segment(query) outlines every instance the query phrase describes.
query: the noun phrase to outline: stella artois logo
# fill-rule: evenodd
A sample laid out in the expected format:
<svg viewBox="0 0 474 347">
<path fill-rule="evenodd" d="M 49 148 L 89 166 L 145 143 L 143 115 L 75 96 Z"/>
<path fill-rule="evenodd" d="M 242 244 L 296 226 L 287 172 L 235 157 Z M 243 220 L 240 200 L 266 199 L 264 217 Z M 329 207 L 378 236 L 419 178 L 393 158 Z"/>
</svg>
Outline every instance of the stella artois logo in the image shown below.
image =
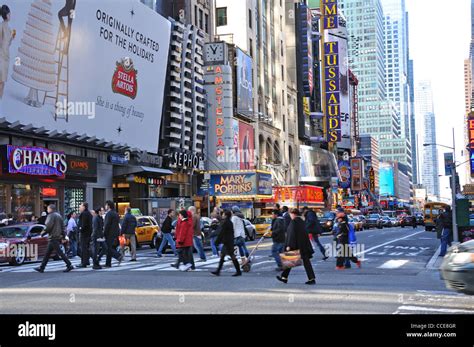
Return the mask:
<svg viewBox="0 0 474 347">
<path fill-rule="evenodd" d="M 116 62 L 116 68 L 112 80 L 112 88 L 113 92 L 135 99 L 137 94 L 137 71 L 134 67 L 133 60 L 127 57 Z"/>
</svg>

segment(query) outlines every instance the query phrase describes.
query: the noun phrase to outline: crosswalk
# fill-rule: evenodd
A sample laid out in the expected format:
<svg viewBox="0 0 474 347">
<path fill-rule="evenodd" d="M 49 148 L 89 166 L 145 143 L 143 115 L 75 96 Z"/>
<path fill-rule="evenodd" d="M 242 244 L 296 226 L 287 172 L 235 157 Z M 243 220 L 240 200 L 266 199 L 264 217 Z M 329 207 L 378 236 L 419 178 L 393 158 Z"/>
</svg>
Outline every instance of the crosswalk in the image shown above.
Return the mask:
<svg viewBox="0 0 474 347">
<path fill-rule="evenodd" d="M 170 266 L 176 262 L 176 258 L 172 256 L 168 256 L 161 258 L 151 257 L 146 257 L 138 258 L 136 262 L 131 262 L 129 257 L 125 257 L 124 261 L 120 265 L 114 259 L 111 268 L 104 268 L 99 272 L 115 272 L 126 271 L 135 272 L 172 271 L 176 272 L 177 270 Z M 39 267 L 39 262 L 25 264 L 21 266 L 0 266 L 0 277 L 2 273 L 35 273 L 34 268 Z M 219 262 L 219 258 L 210 258 L 205 262 L 195 259 L 196 272 L 209 271 L 214 270 Z M 54 261 L 50 260 L 44 272 L 61 272 L 65 269 L 65 265 L 63 261 Z M 269 258 L 264 256 L 255 256 L 251 266 L 257 266 L 261 261 L 263 265 L 275 267 L 274 261 L 268 261 Z M 77 268 L 80 264 L 80 258 L 75 258 L 70 261 L 75 268 L 73 272 L 88 272 L 95 271 L 90 266 L 86 268 Z M 233 265 L 230 261 L 226 261 L 224 265 L 223 271 L 234 271 Z"/>
</svg>

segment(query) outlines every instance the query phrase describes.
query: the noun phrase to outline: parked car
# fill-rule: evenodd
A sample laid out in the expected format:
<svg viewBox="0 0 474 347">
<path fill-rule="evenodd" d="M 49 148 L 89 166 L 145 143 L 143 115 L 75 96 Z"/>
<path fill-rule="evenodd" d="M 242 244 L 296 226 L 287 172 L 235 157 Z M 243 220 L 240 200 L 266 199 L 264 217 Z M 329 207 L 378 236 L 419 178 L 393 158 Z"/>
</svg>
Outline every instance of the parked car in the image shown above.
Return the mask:
<svg viewBox="0 0 474 347">
<path fill-rule="evenodd" d="M 382 216 L 381 218 L 382 220 L 382 226 L 385 227 L 392 227 L 392 222 L 390 218 L 391 217 L 386 216 Z"/>
<path fill-rule="evenodd" d="M 246 236 L 246 240 L 249 241 L 254 241 L 256 238 L 257 233 L 256 228 L 249 220 L 245 219 L 244 218 Z"/>
<path fill-rule="evenodd" d="M 334 226 L 336 215 L 336 213 L 331 211 L 327 211 L 329 212 L 325 212 L 321 217 L 320 215 L 319 221 L 323 229 L 323 232 L 332 232 Z"/>
<path fill-rule="evenodd" d="M 466 294 L 474 295 L 474 240 L 471 240 L 452 247 L 448 251 L 444 258 L 440 268 L 442 278 L 445 282 L 447 288 Z"/>
<path fill-rule="evenodd" d="M 369 214 L 366 218 L 364 226 L 364 229 L 376 228 L 381 229 L 383 228 L 383 222 L 381 218 L 380 214 Z"/>
<path fill-rule="evenodd" d="M 46 253 L 48 242 L 48 235 L 46 234 L 42 236 L 40 234 L 45 229 L 45 225 L 33 224 L 19 224 L 0 228 L 0 263 L 7 262 L 11 265 L 19 266 L 30 260 L 40 260 Z M 68 246 L 68 241 L 64 240 L 60 247 L 66 253 Z M 52 256 L 54 260 L 59 260 L 59 256 L 53 252 Z M 9 250 L 16 250 L 10 254 Z"/>
</svg>

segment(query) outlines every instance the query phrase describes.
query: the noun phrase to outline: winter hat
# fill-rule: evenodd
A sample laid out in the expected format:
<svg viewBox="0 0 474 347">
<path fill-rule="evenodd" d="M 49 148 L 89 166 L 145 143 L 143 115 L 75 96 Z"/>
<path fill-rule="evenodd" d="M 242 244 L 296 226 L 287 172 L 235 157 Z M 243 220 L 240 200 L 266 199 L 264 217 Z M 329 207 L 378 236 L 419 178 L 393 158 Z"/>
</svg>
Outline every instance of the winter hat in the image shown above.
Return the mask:
<svg viewBox="0 0 474 347">
<path fill-rule="evenodd" d="M 240 210 L 238 206 L 233 206 L 232 209 L 233 212 L 240 212 Z"/>
</svg>

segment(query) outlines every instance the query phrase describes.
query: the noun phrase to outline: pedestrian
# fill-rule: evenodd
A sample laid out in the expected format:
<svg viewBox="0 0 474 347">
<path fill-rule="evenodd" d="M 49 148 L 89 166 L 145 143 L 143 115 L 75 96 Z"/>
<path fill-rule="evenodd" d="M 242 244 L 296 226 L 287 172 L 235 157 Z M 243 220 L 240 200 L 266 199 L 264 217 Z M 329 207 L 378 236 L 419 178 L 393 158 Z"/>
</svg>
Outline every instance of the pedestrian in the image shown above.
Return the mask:
<svg viewBox="0 0 474 347">
<path fill-rule="evenodd" d="M 92 215 L 89 210 L 87 202 L 83 202 L 79 208 L 80 212 L 78 224 L 78 228 L 80 233 L 81 257 L 81 264 L 78 266 L 81 268 L 85 268 L 90 265 L 89 258 L 90 260 L 90 249 L 92 230 Z"/>
<path fill-rule="evenodd" d="M 119 253 L 116 248 L 120 231 L 120 218 L 118 214 L 115 210 L 113 201 L 106 201 L 106 211 L 104 223 L 104 235 L 106 240 L 107 250 L 107 255 L 105 267 L 111 268 L 111 263 L 113 257 L 118 261 L 119 265 L 123 260 L 124 256 Z"/>
<path fill-rule="evenodd" d="M 47 216 L 47 212 L 45 211 L 43 211 L 40 216 L 40 218 L 38 218 L 38 222 L 36 223 L 43 225 L 45 225 Z"/>
<path fill-rule="evenodd" d="M 452 211 L 450 206 L 447 206 L 442 214 L 438 217 L 442 226 L 441 241 L 441 248 L 439 256 L 443 258 L 446 254 L 449 245 L 451 246 L 453 238 L 453 226 Z"/>
<path fill-rule="evenodd" d="M 285 229 L 286 231 L 291 221 L 291 217 L 289 212 L 289 208 L 287 206 L 283 206 L 282 211 L 282 217 L 284 218 L 285 224 Z"/>
<path fill-rule="evenodd" d="M 200 259 L 203 263 L 207 261 L 206 256 L 203 245 L 202 238 L 201 227 L 201 223 L 200 218 L 194 206 L 192 206 L 188 208 L 188 210 L 192 214 L 192 218 L 194 234 L 193 239 L 194 247 L 197 251 L 199 253 Z"/>
<path fill-rule="evenodd" d="M 126 207 L 126 212 L 123 219 L 121 227 L 121 235 L 124 235 L 126 240 L 129 241 L 131 248 L 131 262 L 137 261 L 136 257 L 137 241 L 135 232 L 137 225 L 137 220 L 135 216 L 130 212 L 132 211 L 131 207 Z M 125 248 L 121 247 L 121 252 L 123 256 L 124 253 L 124 249 Z"/>
<path fill-rule="evenodd" d="M 210 229 L 210 241 L 212 252 L 213 253 L 212 257 L 215 258 L 219 256 L 219 249 L 217 243 L 216 245 L 216 240 L 221 230 L 221 224 L 217 218 L 213 218 L 211 222 Z"/>
<path fill-rule="evenodd" d="M 234 224 L 231 220 L 233 216 L 230 210 L 225 210 L 223 214 L 223 220 L 220 228 L 220 232 L 216 240 L 216 244 L 223 245 L 218 266 L 218 268 L 214 271 L 210 273 L 216 276 L 219 276 L 225 261 L 225 256 L 230 256 L 236 271 L 232 276 L 235 277 L 243 275 L 236 257 L 234 253 Z"/>
<path fill-rule="evenodd" d="M 415 215 L 414 214 L 411 218 L 412 225 L 413 229 L 416 229 L 417 227 L 417 220 Z"/>
<path fill-rule="evenodd" d="M 215 206 L 212 213 L 211 214 L 211 218 L 213 219 L 217 219 L 220 223 L 222 218 L 222 216 L 221 218 L 222 212 L 220 208 L 216 206 L 216 208 Z"/>
<path fill-rule="evenodd" d="M 71 254 L 71 258 L 75 258 L 77 256 L 78 242 L 78 228 L 76 220 L 77 216 L 77 214 L 73 211 L 68 214 L 67 219 L 66 234 L 69 240 L 69 247 Z"/>
<path fill-rule="evenodd" d="M 315 277 L 310 258 L 311 259 L 314 252 L 307 232 L 306 231 L 305 224 L 301 217 L 301 212 L 297 209 L 292 209 L 290 215 L 292 220 L 288 226 L 285 244 L 286 251 L 299 251 L 308 279 L 305 283 L 309 285 L 313 285 L 317 283 Z M 283 283 L 287 283 L 291 268 L 287 268 L 282 273 L 282 274 L 276 278 Z"/>
<path fill-rule="evenodd" d="M 33 223 L 37 223 L 38 217 L 35 215 L 34 214 L 31 218 L 31 222 Z"/>
<path fill-rule="evenodd" d="M 176 263 L 170 265 L 182 271 L 187 271 L 195 268 L 192 250 L 193 246 L 194 227 L 192 217 L 193 217 L 191 211 L 181 210 L 178 216 L 178 220 L 176 228 L 176 246 L 178 250 L 178 259 Z"/>
<path fill-rule="evenodd" d="M 351 235 L 351 227 L 354 234 L 353 226 L 349 225 L 348 217 L 342 209 L 337 213 L 336 218 L 338 225 L 336 232 L 336 238 L 337 242 L 336 251 L 337 256 L 336 259 L 336 270 L 344 270 L 346 261 L 348 258 L 351 262 L 355 263 L 359 269 L 361 266 L 361 261 L 353 254 L 351 244 L 351 238 L 353 242 L 354 235 Z"/>
<path fill-rule="evenodd" d="M 53 203 L 47 207 L 47 209 L 49 214 L 46 220 L 45 229 L 41 232 L 41 236 L 48 233 L 48 244 L 46 253 L 43 258 L 41 265 L 37 268 L 33 269 L 38 272 L 43 273 L 46 267 L 50 257 L 53 251 L 65 262 L 66 266 L 65 272 L 69 272 L 74 268 L 70 261 L 64 253 L 61 247 L 61 243 L 65 236 L 64 224 L 62 216 L 56 212 L 56 207 Z"/>
<path fill-rule="evenodd" d="M 282 209 L 281 211 L 281 207 L 279 203 L 276 203 L 275 205 L 275 209 L 278 210 L 278 216 L 282 216 L 283 214 Z"/>
<path fill-rule="evenodd" d="M 92 231 L 91 240 L 91 244 L 93 264 L 93 270 L 99 270 L 103 268 L 100 265 L 100 261 L 101 255 L 106 254 L 107 250 L 104 234 L 104 222 L 102 214 L 104 209 L 99 207 L 93 211 Z"/>
<path fill-rule="evenodd" d="M 319 248 L 319 249 L 323 256 L 324 261 L 330 258 L 327 256 L 325 247 L 320 243 L 319 237 L 322 233 L 322 228 L 316 213 L 312 210 L 305 206 L 303 209 L 303 214 L 305 221 L 305 227 L 307 232 L 312 238 L 312 244 L 314 249 Z"/>
<path fill-rule="evenodd" d="M 162 240 L 159 246 L 157 244 L 157 257 L 162 257 L 162 253 L 168 244 L 169 244 L 172 249 L 175 257 L 177 254 L 176 246 L 172 236 L 172 231 L 173 227 L 172 226 L 173 220 L 175 216 L 175 211 L 169 208 L 167 216 L 163 222 L 161 229 L 162 235 Z"/>
<path fill-rule="evenodd" d="M 276 271 L 283 271 L 281 259 L 280 254 L 284 252 L 286 236 L 285 222 L 282 216 L 280 216 L 280 211 L 276 209 L 272 211 L 272 222 L 271 227 L 273 244 L 272 245 L 272 255 L 274 258 L 277 265 Z"/>
<path fill-rule="evenodd" d="M 246 246 L 245 241 L 246 237 L 244 217 L 238 206 L 232 206 L 232 215 L 231 220 L 233 224 L 234 232 L 234 244 L 238 247 L 241 258 L 245 257 L 248 258 L 249 256 L 249 252 Z"/>
</svg>

